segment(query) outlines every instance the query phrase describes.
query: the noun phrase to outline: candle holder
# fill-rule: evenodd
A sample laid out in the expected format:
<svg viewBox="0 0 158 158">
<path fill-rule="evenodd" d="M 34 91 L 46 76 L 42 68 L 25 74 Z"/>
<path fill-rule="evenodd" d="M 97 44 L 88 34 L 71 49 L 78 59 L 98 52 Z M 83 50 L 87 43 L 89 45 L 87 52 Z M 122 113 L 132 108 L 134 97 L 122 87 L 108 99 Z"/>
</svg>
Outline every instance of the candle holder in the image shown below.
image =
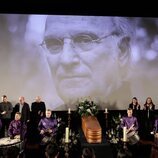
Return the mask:
<svg viewBox="0 0 158 158">
<path fill-rule="evenodd" d="M 68 126 L 70 130 L 71 120 L 71 112 L 68 112 Z"/>
<path fill-rule="evenodd" d="M 105 124 L 107 130 L 108 128 L 108 112 L 106 111 L 104 112 L 105 118 Z"/>
<path fill-rule="evenodd" d="M 79 144 L 80 144 L 79 140 L 80 136 L 78 132 L 78 134 L 70 130 L 69 134 L 69 138 L 67 139 L 66 135 L 67 133 L 65 129 L 65 135 L 64 133 L 62 137 L 59 141 L 59 147 L 61 151 L 62 157 L 67 158 L 71 157 L 71 153 L 75 148 L 75 153 L 77 149 L 78 151 L 79 152 L 80 152 L 80 148 L 78 148 Z"/>
<path fill-rule="evenodd" d="M 65 158 L 69 158 L 69 142 L 67 143 L 65 143 Z"/>
</svg>

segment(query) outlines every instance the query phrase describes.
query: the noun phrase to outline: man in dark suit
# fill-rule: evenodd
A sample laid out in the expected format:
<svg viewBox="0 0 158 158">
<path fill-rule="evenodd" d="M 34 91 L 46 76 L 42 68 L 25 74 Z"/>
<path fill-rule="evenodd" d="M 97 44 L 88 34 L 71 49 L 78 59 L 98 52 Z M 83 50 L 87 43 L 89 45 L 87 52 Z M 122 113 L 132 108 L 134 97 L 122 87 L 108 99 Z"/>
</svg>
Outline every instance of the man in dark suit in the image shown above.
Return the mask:
<svg viewBox="0 0 158 158">
<path fill-rule="evenodd" d="M 32 119 L 35 124 L 35 125 L 39 125 L 38 124 L 41 118 L 45 116 L 46 107 L 44 102 L 42 101 L 40 96 L 38 96 L 35 98 L 35 102 L 32 103 L 31 108 L 32 115 L 30 115 L 34 118 Z"/>
<path fill-rule="evenodd" d="M 27 129 L 27 124 L 30 120 L 30 109 L 29 104 L 25 102 L 25 98 L 22 96 L 19 97 L 19 102 L 15 105 L 14 109 L 14 113 L 19 112 L 21 113 L 21 121 L 22 125 L 21 134 L 21 138 L 22 140 L 25 136 Z"/>
<path fill-rule="evenodd" d="M 0 137 L 5 137 L 7 132 L 5 131 L 8 131 L 9 126 L 11 119 L 11 114 L 13 110 L 13 105 L 12 107 L 11 101 L 10 103 L 7 99 L 7 97 L 8 96 L 4 95 L 2 97 L 2 102 L 0 104 L 0 112 L 2 124 L 2 128 L 1 130 Z"/>
</svg>

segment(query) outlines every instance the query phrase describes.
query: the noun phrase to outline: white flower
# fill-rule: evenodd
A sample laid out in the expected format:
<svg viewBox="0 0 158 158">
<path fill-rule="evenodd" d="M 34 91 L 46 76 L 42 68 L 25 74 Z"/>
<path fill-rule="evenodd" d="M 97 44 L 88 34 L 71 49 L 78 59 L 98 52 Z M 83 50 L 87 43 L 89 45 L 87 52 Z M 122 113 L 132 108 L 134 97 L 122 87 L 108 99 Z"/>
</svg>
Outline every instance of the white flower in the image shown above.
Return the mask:
<svg viewBox="0 0 158 158">
<path fill-rule="evenodd" d="M 79 102 L 78 106 L 78 110 L 77 108 L 79 114 L 82 116 L 84 115 L 88 116 L 89 115 L 93 115 L 93 116 L 97 114 L 98 112 L 98 108 L 96 104 L 92 101 L 88 101 L 87 99 L 84 101 Z"/>
<path fill-rule="evenodd" d="M 88 111 L 91 115 L 91 110 L 89 109 L 87 109 L 87 113 Z"/>
</svg>

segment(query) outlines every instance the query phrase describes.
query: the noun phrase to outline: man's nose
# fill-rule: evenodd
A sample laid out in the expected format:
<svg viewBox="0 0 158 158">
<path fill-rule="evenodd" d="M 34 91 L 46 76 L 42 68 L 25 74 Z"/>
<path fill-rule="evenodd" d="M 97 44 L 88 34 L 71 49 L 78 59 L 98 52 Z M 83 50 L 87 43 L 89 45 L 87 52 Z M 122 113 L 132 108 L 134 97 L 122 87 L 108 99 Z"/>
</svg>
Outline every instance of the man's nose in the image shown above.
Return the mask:
<svg viewBox="0 0 158 158">
<path fill-rule="evenodd" d="M 78 53 L 77 53 L 75 48 L 74 47 L 73 43 L 71 39 L 64 39 L 64 41 L 63 50 L 62 50 L 63 52 L 61 54 L 61 63 L 66 65 L 77 64 L 79 63 L 79 57 Z"/>
</svg>

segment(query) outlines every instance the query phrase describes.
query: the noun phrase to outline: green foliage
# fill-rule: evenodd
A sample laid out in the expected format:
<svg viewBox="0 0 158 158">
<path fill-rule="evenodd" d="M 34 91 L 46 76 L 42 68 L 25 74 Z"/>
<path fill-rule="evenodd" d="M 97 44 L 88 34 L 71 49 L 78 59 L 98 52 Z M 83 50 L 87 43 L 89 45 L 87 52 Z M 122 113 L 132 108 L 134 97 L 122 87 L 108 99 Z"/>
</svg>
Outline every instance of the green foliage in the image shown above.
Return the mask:
<svg viewBox="0 0 158 158">
<path fill-rule="evenodd" d="M 77 107 L 77 111 L 80 116 L 96 116 L 98 113 L 98 105 L 92 101 L 90 101 L 86 99 L 85 100 L 78 103 Z"/>
<path fill-rule="evenodd" d="M 120 114 L 117 116 L 113 116 L 111 122 L 111 128 L 108 130 L 106 132 L 107 139 L 108 139 L 110 143 L 117 144 L 120 140 L 120 127 L 121 119 L 121 115 Z"/>
<path fill-rule="evenodd" d="M 65 143 L 65 134 L 63 134 L 63 136 L 60 140 L 59 144 L 59 148 L 62 154 L 63 154 L 62 157 L 71 157 L 69 156 L 74 154 L 72 153 L 77 153 L 75 154 L 79 153 L 80 148 L 79 145 L 80 145 L 79 142 L 79 134 L 75 133 L 76 132 L 71 132 L 71 131 L 70 129 L 69 142 L 70 143 Z"/>
</svg>

